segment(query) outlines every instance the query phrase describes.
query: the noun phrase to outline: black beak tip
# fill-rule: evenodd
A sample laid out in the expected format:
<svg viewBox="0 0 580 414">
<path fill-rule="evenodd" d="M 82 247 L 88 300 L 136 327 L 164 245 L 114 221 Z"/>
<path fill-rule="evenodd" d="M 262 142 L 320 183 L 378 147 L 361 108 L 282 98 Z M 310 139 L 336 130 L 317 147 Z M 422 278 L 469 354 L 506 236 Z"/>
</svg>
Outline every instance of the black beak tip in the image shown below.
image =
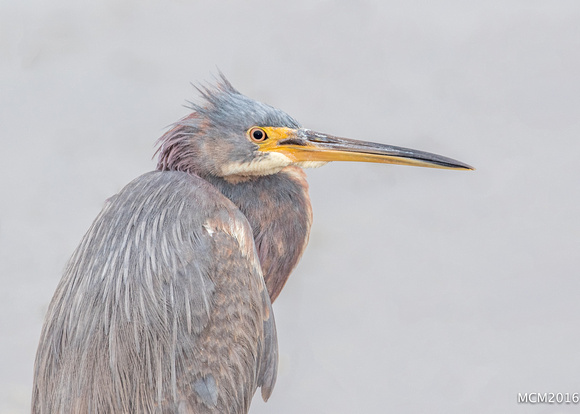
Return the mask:
<svg viewBox="0 0 580 414">
<path fill-rule="evenodd" d="M 471 171 L 475 171 L 476 169 L 476 168 L 468 164 L 462 163 L 460 164 L 460 168 L 466 170 Z"/>
</svg>

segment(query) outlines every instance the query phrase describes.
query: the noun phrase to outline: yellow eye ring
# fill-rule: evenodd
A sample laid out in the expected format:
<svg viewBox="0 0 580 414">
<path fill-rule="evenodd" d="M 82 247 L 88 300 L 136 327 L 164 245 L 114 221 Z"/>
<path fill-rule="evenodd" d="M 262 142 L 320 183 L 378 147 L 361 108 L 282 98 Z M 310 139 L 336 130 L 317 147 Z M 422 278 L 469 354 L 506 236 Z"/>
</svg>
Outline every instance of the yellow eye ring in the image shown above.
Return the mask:
<svg viewBox="0 0 580 414">
<path fill-rule="evenodd" d="M 268 137 L 266 133 L 263 129 L 256 127 L 254 127 L 249 130 L 248 134 L 252 141 L 257 142 L 264 142 Z"/>
</svg>

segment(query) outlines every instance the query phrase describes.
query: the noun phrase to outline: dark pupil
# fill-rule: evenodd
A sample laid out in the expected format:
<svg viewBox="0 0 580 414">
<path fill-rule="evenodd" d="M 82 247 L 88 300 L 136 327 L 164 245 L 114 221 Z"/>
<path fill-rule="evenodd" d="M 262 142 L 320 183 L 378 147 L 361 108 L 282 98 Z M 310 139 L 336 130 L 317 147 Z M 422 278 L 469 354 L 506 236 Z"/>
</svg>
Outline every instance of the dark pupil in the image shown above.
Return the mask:
<svg viewBox="0 0 580 414">
<path fill-rule="evenodd" d="M 253 138 L 256 140 L 262 140 L 264 138 L 264 134 L 263 131 L 259 130 L 255 130 L 253 133 Z"/>
</svg>

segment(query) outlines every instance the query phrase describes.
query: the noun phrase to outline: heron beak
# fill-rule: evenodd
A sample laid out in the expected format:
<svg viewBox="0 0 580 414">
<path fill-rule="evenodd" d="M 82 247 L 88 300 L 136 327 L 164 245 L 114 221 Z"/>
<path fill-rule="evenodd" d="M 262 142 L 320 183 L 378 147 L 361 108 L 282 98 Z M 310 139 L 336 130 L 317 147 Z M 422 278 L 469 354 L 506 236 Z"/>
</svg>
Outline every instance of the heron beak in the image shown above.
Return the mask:
<svg viewBox="0 0 580 414">
<path fill-rule="evenodd" d="M 377 143 L 341 138 L 305 129 L 275 128 L 263 128 L 268 132 L 269 138 L 260 149 L 262 151 L 282 153 L 296 163 L 307 162 L 352 161 L 394 164 L 457 170 L 475 170 L 471 166 L 462 162 L 436 154 L 400 147 Z"/>
</svg>

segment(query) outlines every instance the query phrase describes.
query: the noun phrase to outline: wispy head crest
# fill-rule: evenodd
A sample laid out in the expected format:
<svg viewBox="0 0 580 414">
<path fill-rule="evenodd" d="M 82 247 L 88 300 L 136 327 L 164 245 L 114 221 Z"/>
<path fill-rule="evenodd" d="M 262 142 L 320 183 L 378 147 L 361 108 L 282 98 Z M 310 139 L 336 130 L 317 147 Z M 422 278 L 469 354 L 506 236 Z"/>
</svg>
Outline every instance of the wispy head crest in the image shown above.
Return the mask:
<svg viewBox="0 0 580 414">
<path fill-rule="evenodd" d="M 215 79 L 215 84 L 204 84 L 200 83 L 196 84 L 192 83 L 192 86 L 197 90 L 199 94 L 204 100 L 206 105 L 207 103 L 215 105 L 218 103 L 216 97 L 222 94 L 234 94 L 241 95 L 226 78 L 224 74 L 220 71 Z M 197 111 L 202 109 L 204 105 L 197 104 L 191 101 L 187 101 L 189 104 L 189 108 Z"/>
</svg>

